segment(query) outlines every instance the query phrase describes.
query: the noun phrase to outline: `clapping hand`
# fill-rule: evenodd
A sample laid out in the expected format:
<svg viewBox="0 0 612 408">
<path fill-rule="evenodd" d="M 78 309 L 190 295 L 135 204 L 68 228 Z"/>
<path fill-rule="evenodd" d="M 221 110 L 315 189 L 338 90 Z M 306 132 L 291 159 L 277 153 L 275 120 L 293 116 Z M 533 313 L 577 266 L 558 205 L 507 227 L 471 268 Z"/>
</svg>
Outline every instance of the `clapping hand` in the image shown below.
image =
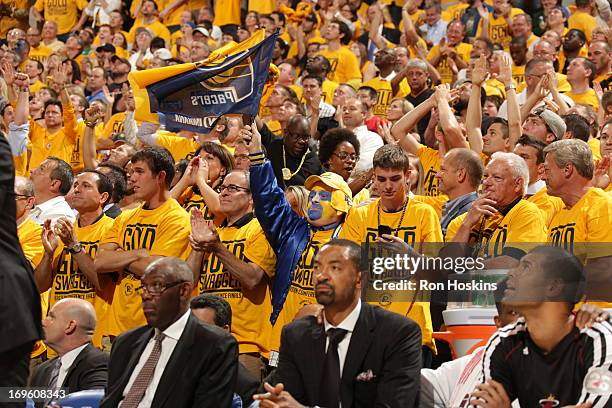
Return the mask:
<svg viewBox="0 0 612 408">
<path fill-rule="evenodd" d="M 190 241 L 194 249 L 200 251 L 207 251 L 211 249 L 211 247 L 220 242 L 219 236 L 213 222 L 205 219 L 202 213 L 199 209 L 194 209 L 191 214 L 191 223 L 192 231 L 190 237 Z"/>
<path fill-rule="evenodd" d="M 487 67 L 487 60 L 485 55 L 481 54 L 479 58 L 476 61 L 471 73 L 471 79 L 473 84 L 480 86 L 489 78 L 489 73 Z"/>
<path fill-rule="evenodd" d="M 267 394 L 255 394 L 252 398 L 260 401 L 260 407 L 265 408 L 303 408 L 304 406 L 299 403 L 292 397 L 290 393 L 284 390 L 284 386 L 281 382 L 274 387 L 265 381 L 264 388 Z"/>
<path fill-rule="evenodd" d="M 241 137 L 247 145 L 250 153 L 258 153 L 262 152 L 261 140 L 261 136 L 258 130 L 255 122 L 253 122 L 251 126 L 247 125 L 242 128 L 239 133 Z"/>
<path fill-rule="evenodd" d="M 63 244 L 67 247 L 72 246 L 79 241 L 76 236 L 72 222 L 68 218 L 62 217 L 56 220 L 54 229 L 57 235 L 61 240 Z"/>
<path fill-rule="evenodd" d="M 53 255 L 58 246 L 59 241 L 55 233 L 51 227 L 51 219 L 46 219 L 43 225 L 43 229 L 41 237 L 42 242 L 45 252 L 49 255 Z"/>
<path fill-rule="evenodd" d="M 496 79 L 503 83 L 506 87 L 512 84 L 512 63 L 508 55 L 502 54 L 500 62 L 500 73 L 495 75 Z"/>
</svg>

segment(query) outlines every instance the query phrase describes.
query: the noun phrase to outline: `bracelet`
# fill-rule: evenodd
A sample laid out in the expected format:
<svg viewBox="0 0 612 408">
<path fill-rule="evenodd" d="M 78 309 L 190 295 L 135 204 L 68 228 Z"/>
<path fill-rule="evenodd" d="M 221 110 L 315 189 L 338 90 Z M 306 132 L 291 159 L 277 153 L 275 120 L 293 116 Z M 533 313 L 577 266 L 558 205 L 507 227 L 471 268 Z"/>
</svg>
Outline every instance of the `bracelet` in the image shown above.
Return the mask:
<svg viewBox="0 0 612 408">
<path fill-rule="evenodd" d="M 509 84 L 511 85 L 506 85 L 504 89 L 506 90 L 504 91 L 508 91 L 512 89 L 515 90 L 516 90 L 516 86 L 513 84 Z"/>
<path fill-rule="evenodd" d="M 84 120 L 85 125 L 90 128 L 94 129 L 97 123 L 94 121 L 92 121 Z"/>
<path fill-rule="evenodd" d="M 29 92 L 29 87 L 25 86 L 27 87 L 23 87 L 19 89 L 21 92 Z"/>
</svg>

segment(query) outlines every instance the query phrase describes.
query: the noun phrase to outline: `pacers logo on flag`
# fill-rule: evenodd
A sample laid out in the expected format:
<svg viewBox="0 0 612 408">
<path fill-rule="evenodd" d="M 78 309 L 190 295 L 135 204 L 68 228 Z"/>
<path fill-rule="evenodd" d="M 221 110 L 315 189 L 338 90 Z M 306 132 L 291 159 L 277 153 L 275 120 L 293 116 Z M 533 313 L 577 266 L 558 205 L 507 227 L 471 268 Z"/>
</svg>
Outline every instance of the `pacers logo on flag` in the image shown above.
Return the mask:
<svg viewBox="0 0 612 408">
<path fill-rule="evenodd" d="M 252 61 L 251 57 L 248 57 L 231 68 L 219 74 L 199 82 L 206 89 L 223 95 L 223 99 L 228 99 L 228 102 L 237 103 L 250 96 L 253 92 L 253 87 L 254 79 Z"/>
</svg>

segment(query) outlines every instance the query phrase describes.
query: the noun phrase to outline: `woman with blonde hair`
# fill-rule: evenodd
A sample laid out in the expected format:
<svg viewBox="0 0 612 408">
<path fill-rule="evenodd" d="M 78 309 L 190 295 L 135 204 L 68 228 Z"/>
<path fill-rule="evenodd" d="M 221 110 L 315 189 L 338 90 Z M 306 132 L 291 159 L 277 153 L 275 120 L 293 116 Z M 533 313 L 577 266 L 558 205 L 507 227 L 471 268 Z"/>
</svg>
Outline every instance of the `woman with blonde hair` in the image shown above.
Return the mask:
<svg viewBox="0 0 612 408">
<path fill-rule="evenodd" d="M 291 206 L 294 212 L 301 217 L 306 218 L 309 192 L 304 186 L 293 185 L 288 187 L 285 191 L 285 195 L 288 202 Z"/>
</svg>

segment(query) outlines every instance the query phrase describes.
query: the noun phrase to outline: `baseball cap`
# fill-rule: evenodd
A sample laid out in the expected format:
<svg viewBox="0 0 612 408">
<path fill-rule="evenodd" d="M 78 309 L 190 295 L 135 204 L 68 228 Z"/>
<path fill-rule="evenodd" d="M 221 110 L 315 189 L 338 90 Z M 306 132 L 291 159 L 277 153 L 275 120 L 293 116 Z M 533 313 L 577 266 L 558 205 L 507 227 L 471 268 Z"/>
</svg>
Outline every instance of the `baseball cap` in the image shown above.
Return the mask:
<svg viewBox="0 0 612 408">
<path fill-rule="evenodd" d="M 116 51 L 115 47 L 111 44 L 110 43 L 106 43 L 106 44 L 99 46 L 96 49 L 97 52 L 110 52 L 114 54 Z"/>
<path fill-rule="evenodd" d="M 562 139 L 562 138 L 566 131 L 567 127 L 563 119 L 558 115 L 552 111 L 547 109 L 543 109 L 534 111 L 533 114 L 543 119 L 547 126 L 552 132 L 555 136 L 557 140 Z"/>
<path fill-rule="evenodd" d="M 127 59 L 119 57 L 120 56 L 114 55 L 111 58 L 111 62 L 115 63 L 118 62 L 118 61 L 128 65 L 130 65 L 130 63 Z"/>
<path fill-rule="evenodd" d="M 332 204 L 335 209 L 339 211 L 348 212 L 352 204 L 352 193 L 350 188 L 344 179 L 338 174 L 331 172 L 326 172 L 320 175 L 313 175 L 307 178 L 304 184 L 305 187 L 310 190 L 317 183 L 321 183 L 344 194 L 344 200 L 341 202 L 332 199 Z"/>
<path fill-rule="evenodd" d="M 121 132 L 122 133 L 116 133 L 112 135 L 112 139 L 114 143 L 114 146 L 117 147 L 121 145 L 126 144 L 127 142 L 126 138 L 125 133 Z"/>
<path fill-rule="evenodd" d="M 203 35 L 207 37 L 210 37 L 210 35 L 209 31 L 205 28 L 201 26 L 197 26 L 193 31 L 194 32 L 198 32 Z"/>
<path fill-rule="evenodd" d="M 161 49 L 158 49 L 153 53 L 155 57 L 159 58 L 162 60 L 168 60 L 172 58 L 172 54 L 171 53 L 168 49 L 164 48 L 159 48 Z"/>
<path fill-rule="evenodd" d="M 136 33 L 137 35 L 142 32 L 146 32 L 151 38 L 154 38 L 155 36 L 153 32 L 149 29 L 146 27 L 139 27 L 136 29 Z"/>
</svg>

